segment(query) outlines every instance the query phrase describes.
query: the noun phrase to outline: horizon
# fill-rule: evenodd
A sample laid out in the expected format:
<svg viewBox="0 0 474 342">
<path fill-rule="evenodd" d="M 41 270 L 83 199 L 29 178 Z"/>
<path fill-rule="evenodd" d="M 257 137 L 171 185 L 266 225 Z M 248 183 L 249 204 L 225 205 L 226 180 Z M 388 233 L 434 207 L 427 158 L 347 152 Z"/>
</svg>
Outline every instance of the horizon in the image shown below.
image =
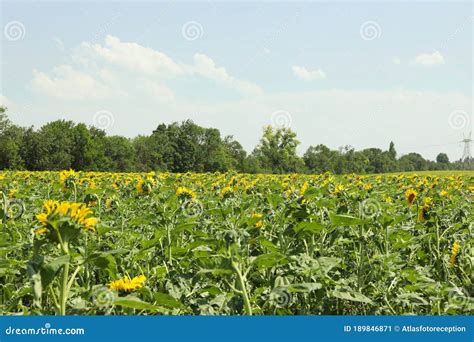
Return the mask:
<svg viewBox="0 0 474 342">
<path fill-rule="evenodd" d="M 368 148 L 386 149 L 393 140 L 399 156 L 413 152 L 433 161 L 438 153 L 446 153 L 452 161 L 460 159 L 463 151 L 461 139 L 473 129 L 472 102 L 472 3 L 324 3 L 184 3 L 158 2 L 134 3 L 20 2 L 3 1 L 2 6 L 2 50 L 0 103 L 8 108 L 7 116 L 16 124 L 38 128 L 47 122 L 60 119 L 98 126 L 111 135 L 133 137 L 149 133 L 161 123 L 181 122 L 188 118 L 200 126 L 217 128 L 223 136 L 233 135 L 248 153 L 258 144 L 264 125 L 291 127 L 301 142 L 298 149 L 299 156 L 311 145 L 323 144 L 334 150 L 350 144 L 356 151 Z"/>
<path fill-rule="evenodd" d="M 169 123 L 157 123 L 157 125 L 149 134 L 145 134 L 141 133 L 132 137 L 125 136 L 126 139 L 132 140 L 138 137 L 143 136 L 151 136 L 153 132 L 159 125 L 164 124 L 166 125 L 177 124 L 179 125 L 186 121 L 190 120 L 191 122 L 195 122 L 191 119 L 186 119 L 179 122 L 178 121 Z M 369 147 L 362 149 L 356 149 L 354 146 L 348 145 L 344 146 L 340 146 L 336 149 L 331 148 L 332 151 L 337 151 L 342 153 L 345 147 L 353 148 L 357 152 L 362 151 L 368 149 L 379 149 L 383 151 L 388 151 L 388 148 L 378 147 Z M 398 152 L 397 147 L 397 142 L 391 140 L 389 143 L 393 142 L 394 146 L 397 151 L 396 159 L 398 160 L 403 156 L 408 154 L 417 153 L 419 152 L 413 151 L 402 154 Z M 82 122 L 75 122 L 71 120 L 59 119 L 58 120 L 72 121 L 74 125 L 85 124 L 89 128 L 95 127 L 94 128 L 103 130 L 99 127 Z M 232 134 L 223 136 L 221 131 L 217 127 L 205 126 L 199 126 L 208 129 L 217 129 L 221 135 L 222 140 L 227 136 L 233 137 L 235 140 L 235 136 Z M 247 155 L 251 155 L 255 148 L 261 144 L 259 140 L 256 145 L 248 151 L 243 145 L 243 148 L 247 154 Z M 22 127 L 25 128 L 33 128 L 35 131 L 40 129 L 41 127 L 29 126 L 31 127 Z M 317 143 L 307 146 L 309 147 L 315 147 L 319 145 L 327 145 Z M 303 157 L 306 150 L 301 153 L 297 151 L 297 156 Z M 428 159 L 423 156 L 425 160 L 429 161 L 436 162 L 436 158 L 432 159 Z M 291 127 L 285 127 L 271 126 L 276 129 L 281 128 L 287 128 L 291 129 Z M 107 136 L 117 136 L 124 137 L 121 135 L 110 135 L 104 129 Z M 272 125 L 261 127 L 262 135 L 265 128 Z M 462 161 L 460 159 L 455 159 L 449 161 L 453 162 Z M 298 139 L 298 135 L 296 138 L 302 145 L 304 143 Z M 8 119 L 8 110 L 4 113 L 6 113 Z M 410 171 L 404 171 L 407 172 L 412 172 Z M 44 124 L 51 123 L 49 122 Z M 239 143 L 241 142 L 237 140 Z M 14 122 L 11 123 L 15 124 Z"/>
</svg>

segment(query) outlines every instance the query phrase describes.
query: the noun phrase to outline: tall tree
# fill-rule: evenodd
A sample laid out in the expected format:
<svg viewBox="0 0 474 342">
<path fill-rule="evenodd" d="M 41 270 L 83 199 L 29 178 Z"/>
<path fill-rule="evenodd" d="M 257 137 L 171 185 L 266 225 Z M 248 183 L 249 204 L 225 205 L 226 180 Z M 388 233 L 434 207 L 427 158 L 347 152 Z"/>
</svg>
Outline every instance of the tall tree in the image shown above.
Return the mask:
<svg viewBox="0 0 474 342">
<path fill-rule="evenodd" d="M 258 146 L 254 150 L 252 154 L 258 159 L 261 166 L 266 172 L 281 173 L 301 172 L 304 168 L 304 163 L 301 158 L 297 155 L 296 150 L 297 146 L 301 143 L 296 139 L 296 134 L 288 128 L 274 128 L 271 126 L 264 127 L 263 135 Z"/>
</svg>

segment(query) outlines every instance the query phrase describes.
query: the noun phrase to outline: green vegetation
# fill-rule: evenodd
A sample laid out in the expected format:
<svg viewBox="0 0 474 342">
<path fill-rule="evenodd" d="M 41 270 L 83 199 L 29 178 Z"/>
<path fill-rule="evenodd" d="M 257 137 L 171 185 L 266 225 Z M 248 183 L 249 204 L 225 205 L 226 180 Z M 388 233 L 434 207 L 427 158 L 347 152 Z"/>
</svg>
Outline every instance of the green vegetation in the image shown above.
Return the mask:
<svg viewBox="0 0 474 342">
<path fill-rule="evenodd" d="M 370 148 L 358 151 L 349 146 L 334 151 L 323 145 L 310 146 L 301 158 L 295 151 L 299 143 L 294 132 L 286 128 L 265 127 L 260 142 L 249 155 L 232 136 L 222 137 L 218 129 L 201 127 L 189 120 L 181 123 L 161 124 L 148 136 L 141 135 L 131 139 L 119 136 L 107 136 L 103 130 L 81 124 L 60 120 L 48 123 L 37 129 L 20 127 L 10 122 L 3 111 L 0 114 L 0 169 L 21 170 L 60 170 L 69 169 L 89 171 L 140 172 L 155 171 L 186 172 L 223 172 L 231 170 L 247 173 L 304 173 L 317 174 L 328 172 L 339 174 L 355 173 L 360 174 L 385 173 L 405 171 L 464 169 L 472 169 L 473 161 L 464 161 L 450 162 L 446 154 L 440 153 L 435 161 L 426 160 L 418 153 L 409 153 L 398 158 L 394 143 L 391 142 L 387 151 L 377 148 Z"/>
<path fill-rule="evenodd" d="M 472 292 L 474 225 L 472 176 L 372 175 L 255 175 L 230 173 L 131 173 L 2 171 L 0 178 L 0 314 L 50 315 L 55 314 L 90 315 L 152 315 L 156 314 L 197 315 L 468 315 L 474 312 Z"/>
</svg>

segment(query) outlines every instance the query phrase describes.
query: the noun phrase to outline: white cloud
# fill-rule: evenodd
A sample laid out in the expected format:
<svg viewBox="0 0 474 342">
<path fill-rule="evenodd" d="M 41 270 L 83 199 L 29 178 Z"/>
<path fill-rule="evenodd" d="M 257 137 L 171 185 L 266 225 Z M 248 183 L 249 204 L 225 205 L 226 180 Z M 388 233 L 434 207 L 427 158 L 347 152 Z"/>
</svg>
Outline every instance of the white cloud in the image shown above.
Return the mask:
<svg viewBox="0 0 474 342">
<path fill-rule="evenodd" d="M 1 94 L 0 95 L 0 107 L 7 107 L 7 108 L 11 106 L 12 102 L 5 96 Z"/>
<path fill-rule="evenodd" d="M 320 69 L 314 70 L 309 70 L 302 66 L 292 66 L 292 69 L 295 76 L 300 79 L 305 81 L 309 81 L 325 79 L 326 78 L 326 74 Z"/>
<path fill-rule="evenodd" d="M 162 102 L 174 101 L 173 91 L 162 84 L 167 79 L 188 76 L 198 76 L 212 81 L 227 88 L 232 89 L 243 95 L 250 96 L 257 96 L 263 94 L 263 90 L 259 86 L 231 75 L 224 67 L 216 65 L 213 59 L 204 54 L 198 53 L 194 55 L 192 64 L 179 63 L 160 51 L 131 42 L 122 42 L 119 38 L 108 35 L 105 39 L 104 45 L 83 42 L 75 51 L 72 60 L 75 66 L 67 65 L 62 65 L 53 69 L 52 76 L 44 72 L 34 70 L 32 83 L 33 89 L 45 95 L 63 99 L 86 99 L 107 97 L 116 92 L 128 93 L 131 88 L 127 82 L 144 81 L 143 88 L 156 99 Z"/>
<path fill-rule="evenodd" d="M 32 88 L 42 94 L 61 99 L 68 100 L 98 99 L 102 98 L 106 98 L 112 95 L 113 90 L 90 75 L 74 69 L 68 65 L 61 65 L 53 69 L 53 77 L 47 74 L 33 69 L 33 78 L 31 82 Z"/>
<path fill-rule="evenodd" d="M 203 54 L 198 53 L 194 55 L 194 65 L 188 67 L 189 73 L 199 75 L 228 87 L 233 88 L 246 95 L 261 95 L 263 92 L 261 88 L 256 85 L 246 81 L 240 80 L 228 74 L 225 68 L 216 66 L 215 62 L 210 58 Z"/>
<path fill-rule="evenodd" d="M 401 59 L 399 57 L 395 57 L 392 59 L 392 63 L 398 65 L 402 64 L 401 63 Z"/>
<path fill-rule="evenodd" d="M 104 47 L 99 44 L 91 44 L 87 42 L 82 43 L 75 59 L 83 62 L 85 61 L 101 59 L 109 63 L 131 70 L 149 75 L 173 76 L 183 74 L 183 68 L 165 54 L 147 47 L 142 46 L 136 43 L 126 42 L 122 42 L 116 37 L 106 35 Z"/>
<path fill-rule="evenodd" d="M 144 87 L 144 89 L 148 92 L 151 97 L 162 103 L 170 103 L 174 101 L 175 99 L 174 93 L 168 88 L 167 87 L 155 82 L 147 80 L 144 80 L 142 83 Z"/>
<path fill-rule="evenodd" d="M 423 53 L 416 56 L 413 62 L 415 64 L 427 67 L 431 67 L 433 66 L 445 64 L 445 62 L 444 58 L 439 51 L 436 51 L 432 53 Z"/>
</svg>

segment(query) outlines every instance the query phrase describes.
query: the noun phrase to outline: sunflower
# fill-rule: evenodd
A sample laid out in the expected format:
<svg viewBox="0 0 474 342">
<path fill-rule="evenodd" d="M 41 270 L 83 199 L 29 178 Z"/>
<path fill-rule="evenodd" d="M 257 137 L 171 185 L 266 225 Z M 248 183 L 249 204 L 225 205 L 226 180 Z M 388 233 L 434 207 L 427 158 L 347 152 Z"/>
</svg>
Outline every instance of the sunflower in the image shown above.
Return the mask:
<svg viewBox="0 0 474 342">
<path fill-rule="evenodd" d="M 177 197 L 180 199 L 190 199 L 194 200 L 196 197 L 196 193 L 193 191 L 185 187 L 178 187 L 175 192 Z"/>
<path fill-rule="evenodd" d="M 459 253 L 460 247 L 456 240 L 453 244 L 451 253 L 450 262 L 450 267 L 454 267 L 455 266 L 457 257 Z"/>
<path fill-rule="evenodd" d="M 108 209 L 116 209 L 118 206 L 118 201 L 116 199 L 112 198 L 107 198 L 105 202 L 105 207 Z"/>
<path fill-rule="evenodd" d="M 13 188 L 9 190 L 8 197 L 10 198 L 14 198 L 18 192 L 18 189 L 14 188 Z"/>
<path fill-rule="evenodd" d="M 411 189 L 408 189 L 405 193 L 405 197 L 409 205 L 412 205 L 414 202 L 418 194 L 415 190 Z"/>
<path fill-rule="evenodd" d="M 43 234 L 48 232 L 50 227 L 50 220 L 59 217 L 68 218 L 85 229 L 87 230 L 94 231 L 97 223 L 97 218 L 91 217 L 92 210 L 82 203 L 64 202 L 60 202 L 51 200 L 47 200 L 43 205 L 44 212 L 36 215 L 36 219 L 42 224 L 42 228 L 36 230 L 36 234 Z"/>
<path fill-rule="evenodd" d="M 109 288 L 114 290 L 121 291 L 130 292 L 134 291 L 139 288 L 141 288 L 146 279 L 145 275 L 135 276 L 132 280 L 127 276 L 121 279 L 113 281 L 108 284 Z"/>
<path fill-rule="evenodd" d="M 219 195 L 222 198 L 226 198 L 230 197 L 234 194 L 234 190 L 229 186 L 225 186 L 221 191 Z"/>
<path fill-rule="evenodd" d="M 333 191 L 331 192 L 334 194 L 338 194 L 344 191 L 345 189 L 343 185 L 341 184 L 339 184 L 335 186 Z"/>
<path fill-rule="evenodd" d="M 432 205 L 433 201 L 434 200 L 430 197 L 425 197 L 423 200 L 423 202 L 419 212 L 419 220 L 422 221 L 426 220 L 428 216 L 428 213 Z"/>
<path fill-rule="evenodd" d="M 65 190 L 72 187 L 75 182 L 77 182 L 78 178 L 78 175 L 74 170 L 70 169 L 69 171 L 65 170 L 60 172 L 60 181 L 63 187 L 63 190 Z"/>
<path fill-rule="evenodd" d="M 257 221 L 254 223 L 254 227 L 257 228 L 261 228 L 263 226 L 263 222 L 262 217 L 263 219 L 263 214 L 261 213 L 252 213 L 251 218 L 252 220 Z"/>
<path fill-rule="evenodd" d="M 304 183 L 300 189 L 299 194 L 302 198 L 309 187 L 309 183 L 307 181 L 305 182 Z"/>
<path fill-rule="evenodd" d="M 442 197 L 446 197 L 450 194 L 445 190 L 441 190 L 443 191 L 440 191 L 439 195 Z"/>
<path fill-rule="evenodd" d="M 146 179 L 140 178 L 136 186 L 136 188 L 139 194 L 149 194 L 152 190 L 154 184 L 152 179 L 148 178 Z"/>
</svg>

